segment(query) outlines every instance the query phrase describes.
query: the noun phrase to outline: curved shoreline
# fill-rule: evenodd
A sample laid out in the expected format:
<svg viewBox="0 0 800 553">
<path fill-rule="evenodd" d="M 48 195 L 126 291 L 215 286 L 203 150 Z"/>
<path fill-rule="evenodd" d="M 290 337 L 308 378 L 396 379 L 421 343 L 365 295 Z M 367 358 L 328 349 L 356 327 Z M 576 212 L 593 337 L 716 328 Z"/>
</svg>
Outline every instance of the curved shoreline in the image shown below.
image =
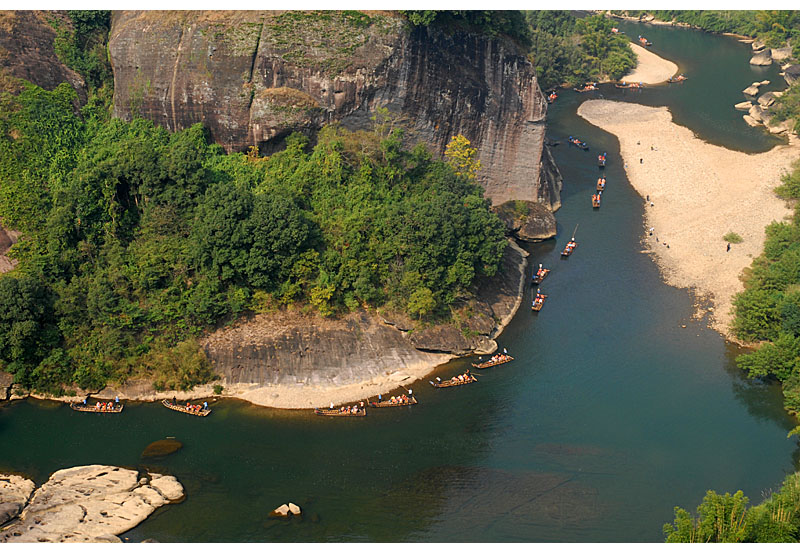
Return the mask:
<svg viewBox="0 0 800 553">
<path fill-rule="evenodd" d="M 711 327 L 733 342 L 730 330 L 734 294 L 744 289 L 738 275 L 762 253 L 766 226 L 773 221 L 780 221 L 793 213 L 772 189 L 780 183 L 780 176 L 800 154 L 800 147 L 796 140 L 761 154 L 745 154 L 707 143 L 696 137 L 692 131 L 674 123 L 668 109 L 604 100 L 590 100 L 580 105 L 577 113 L 590 123 L 617 137 L 629 182 L 645 200 L 648 196 L 652 203 L 646 202 L 643 238 L 647 252 L 653 255 L 666 282 L 673 286 L 692 289 L 700 296 L 711 300 Z M 723 235 L 731 231 L 740 234 L 744 240 L 727 251 Z M 652 237 L 647 231 L 654 227 Z"/>
<path fill-rule="evenodd" d="M 630 45 L 637 57 L 637 64 L 632 71 L 623 77 L 621 81 L 648 84 L 659 84 L 665 82 L 678 72 L 678 66 L 673 62 L 657 55 L 645 48 L 631 41 Z"/>
<path fill-rule="evenodd" d="M 337 405 L 367 400 L 380 394 L 390 394 L 396 390 L 406 390 L 424 384 L 423 380 L 436 371 L 438 367 L 458 357 L 466 357 L 449 353 L 430 353 L 419 351 L 422 360 L 384 371 L 365 380 L 337 386 L 298 383 L 291 385 L 282 384 L 236 383 L 232 384 L 221 381 L 196 386 L 190 391 L 155 391 L 143 384 L 141 392 L 126 392 L 109 385 L 99 392 L 89 394 L 92 402 L 114 400 L 117 395 L 123 401 L 158 402 L 175 397 L 179 401 L 194 400 L 213 397 L 239 399 L 263 407 L 286 409 L 309 409 L 329 406 L 331 402 Z M 525 290 L 528 253 L 513 240 L 509 240 L 510 248 L 520 257 L 514 267 L 519 275 L 516 279 L 516 296 L 506 315 L 496 322 L 496 327 L 491 334 L 489 343 L 493 345 L 491 351 L 477 351 L 473 354 L 491 353 L 497 349 L 496 339 L 515 316 L 522 302 Z M 86 391 L 81 395 L 54 397 L 34 393 L 9 398 L 18 399 L 32 398 L 65 402 L 81 401 Z M 220 384 L 224 386 L 223 394 L 214 394 L 214 386 Z"/>
</svg>

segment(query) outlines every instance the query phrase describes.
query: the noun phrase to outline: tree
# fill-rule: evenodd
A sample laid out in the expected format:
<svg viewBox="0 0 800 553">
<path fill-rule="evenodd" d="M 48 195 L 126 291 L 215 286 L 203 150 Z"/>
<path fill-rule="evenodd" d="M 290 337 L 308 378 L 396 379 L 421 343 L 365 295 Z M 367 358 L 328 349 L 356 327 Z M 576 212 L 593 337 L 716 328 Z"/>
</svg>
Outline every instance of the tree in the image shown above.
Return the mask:
<svg viewBox="0 0 800 553">
<path fill-rule="evenodd" d="M 465 177 L 472 180 L 476 179 L 477 175 L 481 168 L 481 163 L 476 157 L 477 153 L 477 149 L 471 147 L 470 141 L 464 136 L 459 134 L 453 137 L 446 147 L 445 154 L 448 163 L 454 170 L 456 175 Z"/>
<path fill-rule="evenodd" d="M 664 531 L 667 543 L 735 543 L 745 541 L 747 526 L 745 517 L 747 509 L 748 498 L 744 496 L 742 491 L 737 491 L 733 496 L 727 493 L 723 496 L 709 490 L 697 510 L 698 518 L 694 520 L 686 510 L 675 507 L 675 521 L 671 524 L 664 524 Z"/>
</svg>

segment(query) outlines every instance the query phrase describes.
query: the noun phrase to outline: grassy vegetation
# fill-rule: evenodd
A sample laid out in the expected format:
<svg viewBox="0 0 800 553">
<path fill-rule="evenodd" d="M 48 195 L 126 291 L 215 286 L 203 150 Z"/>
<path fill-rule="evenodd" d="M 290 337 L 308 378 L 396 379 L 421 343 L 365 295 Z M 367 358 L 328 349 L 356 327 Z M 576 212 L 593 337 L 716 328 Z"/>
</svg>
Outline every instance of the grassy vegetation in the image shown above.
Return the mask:
<svg viewBox="0 0 800 553">
<path fill-rule="evenodd" d="M 737 233 L 733 232 L 729 232 L 723 236 L 723 240 L 730 243 L 736 244 L 743 243 L 743 238 Z"/>
</svg>

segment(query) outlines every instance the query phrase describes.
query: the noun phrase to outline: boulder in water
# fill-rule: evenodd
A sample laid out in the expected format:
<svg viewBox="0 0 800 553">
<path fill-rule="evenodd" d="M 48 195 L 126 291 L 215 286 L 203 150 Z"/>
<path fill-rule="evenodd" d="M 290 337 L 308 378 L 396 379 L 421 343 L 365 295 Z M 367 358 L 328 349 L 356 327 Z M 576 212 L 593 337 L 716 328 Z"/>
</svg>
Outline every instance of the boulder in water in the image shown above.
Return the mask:
<svg viewBox="0 0 800 553">
<path fill-rule="evenodd" d="M 759 97 L 757 101 L 760 106 L 764 107 L 768 107 L 774 103 L 778 96 L 773 92 L 767 92 Z"/>
<path fill-rule="evenodd" d="M 760 125 L 760 123 L 748 114 L 744 114 L 743 118 L 748 125 L 755 127 Z"/>
<path fill-rule="evenodd" d="M 161 440 L 158 440 L 148 445 L 142 453 L 141 458 L 150 458 L 167 456 L 181 449 L 183 444 L 180 441 L 172 439 L 165 439 Z"/>
<path fill-rule="evenodd" d="M 290 516 L 290 510 L 288 505 L 284 504 L 274 510 L 270 514 L 270 516 L 275 517 L 286 517 Z"/>
<path fill-rule="evenodd" d="M 762 108 L 758 105 L 753 105 L 749 111 L 749 116 L 759 123 L 763 122 L 764 118 L 764 112 Z"/>
<path fill-rule="evenodd" d="M 292 515 L 297 516 L 301 514 L 301 510 L 300 507 L 295 504 L 290 502 L 288 505 L 289 511 L 290 511 Z"/>
<path fill-rule="evenodd" d="M 757 86 L 753 85 L 751 85 L 751 86 L 743 90 L 742 92 L 747 95 L 754 96 L 758 94 L 759 90 Z"/>
<path fill-rule="evenodd" d="M 749 101 L 745 101 L 739 103 L 734 106 L 736 110 L 748 111 L 753 105 L 753 103 Z"/>
<path fill-rule="evenodd" d="M 767 49 L 755 53 L 751 58 L 749 62 L 751 65 L 762 66 L 767 66 L 772 64 L 771 50 Z"/>
</svg>

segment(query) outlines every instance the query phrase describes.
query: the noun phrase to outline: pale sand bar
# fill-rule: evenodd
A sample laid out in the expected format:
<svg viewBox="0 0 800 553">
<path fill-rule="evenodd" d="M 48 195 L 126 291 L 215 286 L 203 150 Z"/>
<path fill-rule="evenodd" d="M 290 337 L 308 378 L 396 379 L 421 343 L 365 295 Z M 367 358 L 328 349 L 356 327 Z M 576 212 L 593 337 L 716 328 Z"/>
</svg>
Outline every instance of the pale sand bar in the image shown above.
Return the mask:
<svg viewBox="0 0 800 553">
<path fill-rule="evenodd" d="M 678 67 L 676 64 L 657 55 L 637 44 L 631 42 L 631 47 L 637 56 L 638 60 L 637 64 L 629 74 L 623 77 L 623 81 L 628 82 L 648 84 L 655 84 L 664 82 L 677 73 Z"/>
<path fill-rule="evenodd" d="M 579 107 L 578 114 L 592 124 L 617 136 L 629 181 L 644 199 L 648 194 L 653 205 L 647 202 L 644 234 L 648 247 L 655 252 L 657 261 L 668 284 L 694 289 L 698 295 L 713 300 L 712 328 L 729 337 L 733 295 L 744 289 L 739 274 L 762 252 L 766 226 L 773 221 L 781 221 L 792 213 L 785 203 L 775 195 L 773 189 L 780 184 L 780 177 L 800 155 L 800 148 L 795 141 L 788 146 L 778 146 L 762 154 L 745 154 L 709 144 L 697 138 L 689 129 L 674 124 L 667 108 L 601 100 L 589 100 Z M 744 240 L 726 252 L 726 242 L 721 238 L 730 231 L 738 233 Z M 655 229 L 653 237 L 646 232 L 651 226 Z"/>
</svg>

